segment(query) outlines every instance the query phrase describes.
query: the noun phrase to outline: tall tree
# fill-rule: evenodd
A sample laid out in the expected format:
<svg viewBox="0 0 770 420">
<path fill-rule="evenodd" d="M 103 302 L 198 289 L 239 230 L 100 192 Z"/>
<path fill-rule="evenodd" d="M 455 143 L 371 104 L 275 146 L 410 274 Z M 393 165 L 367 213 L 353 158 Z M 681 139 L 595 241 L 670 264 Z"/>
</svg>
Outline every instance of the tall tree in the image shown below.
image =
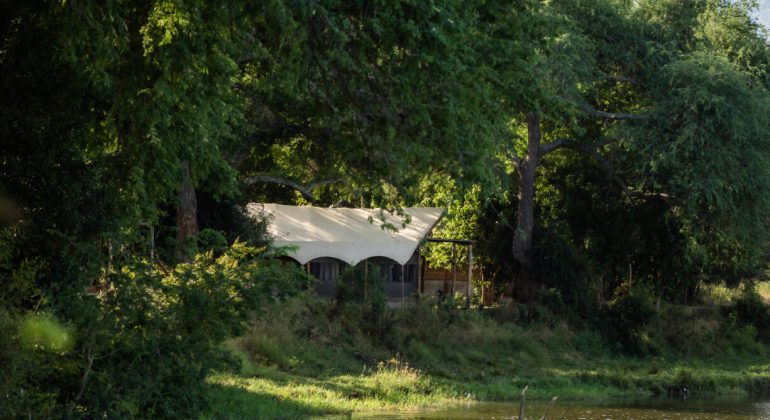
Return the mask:
<svg viewBox="0 0 770 420">
<path fill-rule="evenodd" d="M 566 147 L 583 151 L 602 160 L 597 150 L 607 144 L 609 139 L 604 133 L 614 121 L 647 119 L 646 115 L 603 110 L 598 107 L 619 107 L 624 105 L 601 98 L 602 93 L 620 83 L 631 81 L 640 69 L 633 65 L 639 61 L 637 42 L 638 28 L 611 3 L 599 0 L 592 2 L 565 2 L 544 7 L 543 11 L 553 23 L 554 31 L 547 40 L 535 66 L 541 76 L 536 82 L 540 90 L 540 100 L 521 118 L 526 136 L 518 156 L 513 158 L 518 184 L 517 225 L 513 232 L 512 254 L 519 267 L 514 284 L 514 294 L 523 299 L 529 299 L 538 284 L 532 263 L 536 176 L 538 166 L 545 155 Z M 630 193 L 625 184 L 624 191 Z"/>
<path fill-rule="evenodd" d="M 341 201 L 350 205 L 397 205 L 406 185 L 415 185 L 424 173 L 446 173 L 471 185 L 472 181 L 490 178 L 492 171 L 487 163 L 507 134 L 503 104 L 524 97 L 528 54 L 531 35 L 523 23 L 531 13 L 528 2 L 469 2 L 361 4 L 332 2 L 318 4 L 290 3 L 256 32 L 260 49 L 244 67 L 251 128 L 240 154 L 247 158 L 239 160 L 247 184 L 279 184 L 300 191 L 305 200 L 320 200 L 318 188 L 333 185 L 336 194 L 325 196 L 330 205 Z M 508 97 L 504 96 L 495 83 L 498 78 L 508 78 Z"/>
<path fill-rule="evenodd" d="M 717 244 L 717 237 L 705 242 L 696 240 L 693 231 L 686 228 L 688 217 L 697 217 L 700 223 L 696 226 L 725 229 L 723 222 L 706 221 L 720 212 L 713 204 L 689 207 L 684 218 L 680 212 L 684 198 L 693 194 L 677 195 L 671 185 L 651 181 L 649 171 L 642 170 L 621 175 L 606 154 L 624 156 L 628 166 L 659 167 L 650 160 L 649 146 L 666 137 L 652 127 L 665 127 L 668 122 L 695 119 L 702 130 L 717 123 L 717 116 L 692 115 L 697 98 L 710 98 L 718 103 L 728 102 L 737 107 L 752 97 L 731 98 L 725 91 L 739 91 L 750 81 L 726 74 L 728 68 L 714 63 L 707 65 L 721 75 L 713 80 L 724 80 L 726 84 L 719 87 L 684 77 L 680 82 L 691 81 L 690 89 L 676 89 L 660 75 L 672 76 L 671 69 L 680 68 L 669 64 L 681 57 L 688 63 L 690 51 L 722 45 L 741 45 L 746 47 L 722 49 L 721 54 L 734 58 L 733 65 L 753 78 L 761 64 L 765 42 L 757 42 L 757 27 L 751 23 L 745 6 L 702 1 L 696 8 L 677 8 L 677 2 L 642 2 L 637 6 L 621 9 L 613 2 L 596 1 L 592 2 L 561 2 L 551 10 L 552 15 L 566 22 L 558 27 L 564 32 L 550 44 L 559 47 L 544 51 L 543 63 L 558 62 L 556 71 L 543 71 L 543 98 L 551 98 L 526 117 L 527 141 L 519 158 L 514 159 L 519 175 L 518 225 L 513 233 L 512 252 L 519 265 L 517 294 L 526 299 L 538 282 L 533 282 L 531 265 L 535 174 L 542 157 L 559 149 L 571 148 L 592 157 L 627 200 L 638 202 L 665 197 L 689 244 Z M 756 230 L 754 239 L 745 236 L 730 245 L 701 251 L 703 257 L 726 261 L 718 255 L 729 249 L 733 268 L 738 268 L 763 235 Z M 736 147 L 730 159 L 733 164 L 753 162 L 756 178 L 740 178 L 741 171 L 734 171 L 735 182 L 747 187 L 763 179 L 763 153 L 755 154 L 743 147 Z M 741 127 L 760 127 L 763 98 L 752 99 L 759 113 L 747 113 L 732 120 Z M 705 191 L 694 194 L 707 201 L 717 200 L 731 208 L 738 205 L 735 195 L 725 190 L 711 191 L 713 197 L 707 200 Z M 678 169 L 661 176 L 669 177 L 680 171 L 689 171 L 694 162 L 690 158 L 680 156 L 666 161 Z M 739 145 L 746 133 L 722 127 L 722 135 L 712 131 L 713 138 L 728 138 Z M 720 186 L 726 177 L 718 171 L 703 171 L 701 181 Z M 669 144 L 659 152 L 672 158 L 676 150 Z M 670 101 L 690 101 L 688 106 L 669 108 Z M 693 25 L 686 33 L 671 32 L 672 27 Z M 719 42 L 729 34 L 735 40 L 743 36 L 743 41 L 732 43 Z M 698 191 L 700 182 L 688 177 L 689 188 Z M 733 223 L 726 231 L 731 238 L 739 234 Z M 768 133 L 755 133 L 755 138 L 764 139 Z M 622 120 L 632 121 L 620 125 L 612 122 Z M 690 93 L 700 87 L 698 96 Z M 758 213 L 767 214 L 763 205 Z M 754 144 L 762 148 L 763 140 Z M 545 143 L 544 136 L 554 140 Z M 748 214 L 746 220 L 757 220 Z M 665 30 L 654 28 L 663 24 Z M 669 133 L 678 132 L 671 126 Z"/>
<path fill-rule="evenodd" d="M 88 141 L 89 153 L 109 163 L 114 184 L 121 186 L 124 214 L 134 225 L 141 220 L 156 222 L 169 205 L 177 208 L 180 224 L 177 229 L 180 244 L 197 231 L 194 188 L 203 188 L 222 194 L 234 192 L 234 175 L 223 152 L 241 118 L 238 95 L 232 86 L 238 69 L 236 62 L 246 35 L 244 22 L 250 11 L 242 4 L 214 5 L 200 1 L 180 3 L 167 2 L 105 3 L 66 3 L 50 8 L 45 22 L 56 29 L 61 56 L 84 75 L 88 92 L 95 100 L 93 115 L 97 123 Z"/>
</svg>

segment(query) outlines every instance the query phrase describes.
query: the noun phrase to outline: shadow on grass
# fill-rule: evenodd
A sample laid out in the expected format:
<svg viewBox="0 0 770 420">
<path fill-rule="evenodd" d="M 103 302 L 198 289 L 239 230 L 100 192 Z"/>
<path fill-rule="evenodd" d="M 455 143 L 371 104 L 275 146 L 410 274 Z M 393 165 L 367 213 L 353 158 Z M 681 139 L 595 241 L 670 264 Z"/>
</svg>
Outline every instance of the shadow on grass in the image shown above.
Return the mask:
<svg viewBox="0 0 770 420">
<path fill-rule="evenodd" d="M 285 399 L 269 394 L 256 392 L 237 386 L 231 386 L 219 384 L 208 384 L 208 390 L 210 409 L 202 418 L 219 419 L 244 419 L 248 418 L 271 419 L 288 419 L 305 418 L 311 416 L 334 415 L 350 415 L 347 411 L 336 410 L 316 407 L 293 400 Z"/>
<path fill-rule="evenodd" d="M 344 397 L 350 399 L 361 399 L 365 397 L 370 397 L 374 394 L 370 386 L 362 382 L 347 384 L 342 384 L 335 381 L 346 374 L 318 374 L 314 377 L 309 374 L 285 372 L 276 368 L 271 368 L 252 364 L 240 374 L 236 376 L 243 378 L 253 377 L 268 380 L 275 385 L 283 387 L 301 385 L 311 386 L 341 394 Z"/>
</svg>

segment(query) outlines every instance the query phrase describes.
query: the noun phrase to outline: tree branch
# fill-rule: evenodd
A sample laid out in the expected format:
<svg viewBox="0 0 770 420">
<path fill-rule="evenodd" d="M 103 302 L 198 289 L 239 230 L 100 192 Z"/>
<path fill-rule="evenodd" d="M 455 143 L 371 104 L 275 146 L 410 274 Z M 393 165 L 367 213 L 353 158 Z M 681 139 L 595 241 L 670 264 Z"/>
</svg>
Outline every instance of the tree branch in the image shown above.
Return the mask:
<svg viewBox="0 0 770 420">
<path fill-rule="evenodd" d="M 561 138 L 551 142 L 541 145 L 538 152 L 540 157 L 541 157 L 557 149 L 562 147 L 566 147 L 572 143 L 577 143 L 577 140 L 573 138 Z"/>
<path fill-rule="evenodd" d="M 609 120 L 648 120 L 652 118 L 651 116 L 642 114 L 614 113 L 607 112 L 598 110 L 592 106 L 583 103 L 580 107 L 582 111 L 589 115 Z"/>
<path fill-rule="evenodd" d="M 571 138 L 561 138 L 548 143 L 541 145 L 539 149 L 539 156 L 541 157 L 560 148 L 565 147 L 576 149 L 582 146 L 588 147 L 596 149 L 612 143 L 620 139 L 615 139 L 607 138 L 595 143 L 589 144 L 582 144 L 577 139 Z"/>
<path fill-rule="evenodd" d="M 260 183 L 276 184 L 286 186 L 296 190 L 302 194 L 304 198 L 310 201 L 315 201 L 316 198 L 313 192 L 317 188 L 337 182 L 337 179 L 317 181 L 304 185 L 291 179 L 265 174 L 249 177 L 243 180 L 244 184 L 249 185 Z"/>
<path fill-rule="evenodd" d="M 612 166 L 611 163 L 600 154 L 595 146 L 591 145 L 584 145 L 574 144 L 569 146 L 574 149 L 590 155 L 603 167 L 618 186 L 620 186 L 624 194 L 629 198 L 650 197 L 671 198 L 670 194 L 662 193 L 658 193 L 635 191 L 631 190 L 626 183 L 617 173 Z"/>
<path fill-rule="evenodd" d="M 585 153 L 592 156 L 607 172 L 618 186 L 620 186 L 624 194 L 629 197 L 654 197 L 671 198 L 670 195 L 663 193 L 654 193 L 635 191 L 631 190 L 623 179 L 617 173 L 612 166 L 610 162 L 601 155 L 598 150 L 599 148 L 617 141 L 619 139 L 605 139 L 599 142 L 590 144 L 580 143 L 577 139 L 571 138 L 561 138 L 541 146 L 539 152 L 541 157 L 559 148 L 565 147 Z"/>
<path fill-rule="evenodd" d="M 592 147 L 575 145 L 574 149 L 581 151 L 590 155 L 607 171 L 610 176 L 621 188 L 624 194 L 630 197 L 638 196 L 638 193 L 631 191 L 625 181 L 619 176 L 617 174 L 611 164 L 600 154 L 596 148 Z"/>
<path fill-rule="evenodd" d="M 559 96 L 559 98 L 572 103 L 579 107 L 585 114 L 599 118 L 610 120 L 647 120 L 652 119 L 652 116 L 643 114 L 615 113 L 598 110 L 594 107 L 584 102 L 568 97 Z"/>
<path fill-rule="evenodd" d="M 639 80 L 633 78 L 622 76 L 612 76 L 608 75 L 604 77 L 604 79 L 610 82 L 615 84 L 619 83 L 640 84 Z"/>
</svg>

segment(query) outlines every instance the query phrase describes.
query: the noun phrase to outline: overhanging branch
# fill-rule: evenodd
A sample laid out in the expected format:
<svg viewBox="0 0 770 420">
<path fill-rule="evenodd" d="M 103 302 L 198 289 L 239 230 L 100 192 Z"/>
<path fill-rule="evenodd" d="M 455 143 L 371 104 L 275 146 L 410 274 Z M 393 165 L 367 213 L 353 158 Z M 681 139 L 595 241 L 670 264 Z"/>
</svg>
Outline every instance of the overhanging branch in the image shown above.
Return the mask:
<svg viewBox="0 0 770 420">
<path fill-rule="evenodd" d="M 567 147 L 571 143 L 577 143 L 577 140 L 573 138 L 562 138 L 555 140 L 545 144 L 542 144 L 539 149 L 539 156 L 541 157 L 557 149 L 563 147 Z"/>
<path fill-rule="evenodd" d="M 639 80 L 634 78 L 622 76 L 612 76 L 608 75 L 604 77 L 605 78 L 603 79 L 615 84 L 620 83 L 636 84 L 640 84 Z"/>
<path fill-rule="evenodd" d="M 563 147 L 579 151 L 587 154 L 593 157 L 607 172 L 613 180 L 622 190 L 625 195 L 629 197 L 652 197 L 671 198 L 670 195 L 663 193 L 655 193 L 635 191 L 630 189 L 627 184 L 617 173 L 610 162 L 599 153 L 598 149 L 604 146 L 613 143 L 619 139 L 607 139 L 594 143 L 587 144 L 579 142 L 576 138 L 561 138 L 541 146 L 539 152 L 541 157 L 548 153 Z"/>
<path fill-rule="evenodd" d="M 630 198 L 649 197 L 671 198 L 671 196 L 665 193 L 659 193 L 635 191 L 630 189 L 627 184 L 617 173 L 610 162 L 599 153 L 598 149 L 593 145 L 583 145 L 576 144 L 568 146 L 569 147 L 590 155 L 604 168 L 613 180 L 622 190 L 625 195 Z"/>
<path fill-rule="evenodd" d="M 296 181 L 283 177 L 265 174 L 249 177 L 243 180 L 244 184 L 249 185 L 260 183 L 274 184 L 286 186 L 296 190 L 302 194 L 304 198 L 310 201 L 315 201 L 316 198 L 313 192 L 316 189 L 336 182 L 336 179 L 317 181 L 304 185 Z"/>
<path fill-rule="evenodd" d="M 599 110 L 587 104 L 580 105 L 582 111 L 589 115 L 604 119 L 611 120 L 648 120 L 652 118 L 651 116 L 643 114 L 615 113 L 607 112 Z"/>
<path fill-rule="evenodd" d="M 580 147 L 588 147 L 596 149 L 612 143 L 618 141 L 619 139 L 606 138 L 594 143 L 588 144 L 583 144 L 574 138 L 561 138 L 551 142 L 541 145 L 539 149 L 539 156 L 541 157 L 560 148 L 564 147 L 576 149 Z"/>
<path fill-rule="evenodd" d="M 565 101 L 570 102 L 579 107 L 581 111 L 590 116 L 591 116 L 608 120 L 648 120 L 652 119 L 652 116 L 644 114 L 618 113 L 609 112 L 598 110 L 593 106 L 582 101 L 576 100 L 572 98 L 559 96 Z"/>
</svg>

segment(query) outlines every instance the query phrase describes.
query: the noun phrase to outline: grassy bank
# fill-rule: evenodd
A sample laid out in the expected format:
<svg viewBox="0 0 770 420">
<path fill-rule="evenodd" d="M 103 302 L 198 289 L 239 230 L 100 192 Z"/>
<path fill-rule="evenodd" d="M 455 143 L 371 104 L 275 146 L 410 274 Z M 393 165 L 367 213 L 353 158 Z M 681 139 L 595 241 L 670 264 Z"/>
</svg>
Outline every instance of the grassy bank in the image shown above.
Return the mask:
<svg viewBox="0 0 770 420">
<path fill-rule="evenodd" d="M 691 395 L 733 394 L 737 395 L 766 394 L 770 388 L 770 364 L 766 363 L 767 347 L 758 340 L 755 328 L 735 324 L 729 313 L 717 307 L 666 307 L 640 333 L 650 344 L 647 354 L 631 356 L 618 354 L 614 344 L 594 329 L 574 327 L 544 309 L 511 307 L 482 311 L 463 311 L 426 303 L 398 311 L 386 311 L 374 314 L 363 305 L 331 306 L 326 302 L 299 302 L 279 308 L 255 324 L 248 335 L 226 343 L 243 360 L 241 372 L 220 373 L 208 379 L 213 403 L 209 417 L 239 417 L 282 418 L 312 415 L 414 410 L 421 407 L 446 405 L 466 401 L 504 401 L 517 399 L 522 388 L 528 384 L 530 399 L 546 399 L 557 394 L 561 400 L 621 398 L 676 394 L 687 388 Z"/>
</svg>

